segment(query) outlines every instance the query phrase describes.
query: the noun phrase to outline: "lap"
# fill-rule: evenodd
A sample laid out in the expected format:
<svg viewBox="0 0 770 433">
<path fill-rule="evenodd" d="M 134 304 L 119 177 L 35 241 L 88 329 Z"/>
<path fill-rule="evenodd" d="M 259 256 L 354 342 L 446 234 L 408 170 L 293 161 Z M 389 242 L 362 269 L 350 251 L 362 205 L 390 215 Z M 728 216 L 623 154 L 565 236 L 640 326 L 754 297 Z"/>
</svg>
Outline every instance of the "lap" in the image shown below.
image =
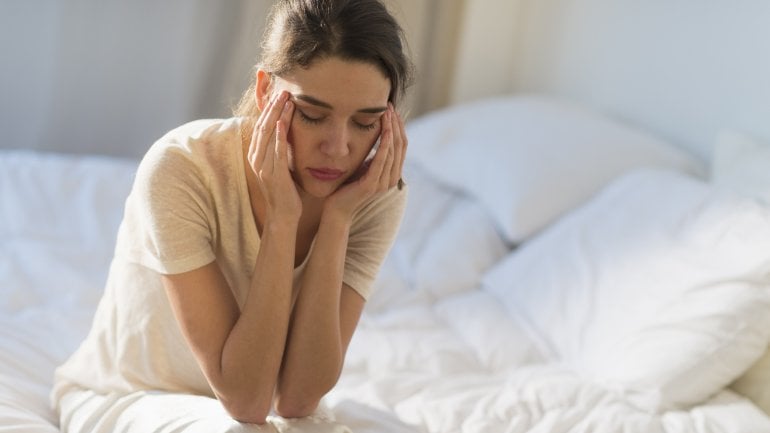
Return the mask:
<svg viewBox="0 0 770 433">
<path fill-rule="evenodd" d="M 240 423 L 232 418 L 217 400 L 203 396 L 153 391 L 139 391 L 126 395 L 102 395 L 89 390 L 71 390 L 61 400 L 60 426 L 63 433 L 228 433 L 291 433 L 295 432 L 332 433 L 350 433 L 348 428 L 333 421 L 332 415 L 323 409 L 307 418 L 285 419 L 275 416 L 269 416 L 267 424 L 261 425 Z"/>
</svg>

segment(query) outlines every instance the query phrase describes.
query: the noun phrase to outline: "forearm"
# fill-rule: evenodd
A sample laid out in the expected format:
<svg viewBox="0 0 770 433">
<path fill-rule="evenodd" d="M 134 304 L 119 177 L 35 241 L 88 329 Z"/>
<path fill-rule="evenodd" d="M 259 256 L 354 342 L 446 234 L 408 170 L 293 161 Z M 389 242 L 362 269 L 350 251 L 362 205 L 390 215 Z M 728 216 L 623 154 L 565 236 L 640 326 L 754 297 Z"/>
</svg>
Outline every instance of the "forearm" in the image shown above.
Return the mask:
<svg viewBox="0 0 770 433">
<path fill-rule="evenodd" d="M 257 414 L 258 419 L 269 412 L 284 351 L 291 311 L 292 284 L 296 234 L 296 225 L 283 223 L 275 224 L 267 223 L 263 230 L 259 252 L 256 261 L 249 291 L 238 318 L 225 342 L 222 352 L 220 370 L 221 380 L 227 391 L 219 395 L 228 409 L 232 407 L 237 411 Z"/>
<path fill-rule="evenodd" d="M 346 249 L 350 226 L 349 219 L 326 214 L 322 217 L 314 247 L 309 258 L 293 313 L 284 360 L 279 377 L 277 407 L 290 408 L 289 412 L 297 413 L 312 411 L 320 398 L 333 387 L 339 377 L 344 357 L 344 352 L 340 321 L 340 301 Z"/>
</svg>

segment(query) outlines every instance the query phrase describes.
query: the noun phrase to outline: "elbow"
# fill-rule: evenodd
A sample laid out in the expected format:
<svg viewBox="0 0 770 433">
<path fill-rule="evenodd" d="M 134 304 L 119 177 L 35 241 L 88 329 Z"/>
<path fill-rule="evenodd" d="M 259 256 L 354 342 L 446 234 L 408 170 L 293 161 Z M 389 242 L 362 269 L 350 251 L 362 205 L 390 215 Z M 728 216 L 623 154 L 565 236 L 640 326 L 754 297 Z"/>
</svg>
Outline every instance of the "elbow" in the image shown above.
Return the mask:
<svg viewBox="0 0 770 433">
<path fill-rule="evenodd" d="M 314 390 L 309 389 L 309 387 L 293 392 L 287 392 L 285 389 L 284 392 L 277 393 L 274 404 L 275 413 L 284 418 L 300 418 L 312 415 L 316 410 L 322 398 L 331 388 L 331 386 L 322 386 Z"/>
<path fill-rule="evenodd" d="M 284 418 L 300 418 L 312 415 L 316 410 L 320 401 L 320 398 L 304 398 L 300 399 L 296 398 L 284 398 L 286 397 L 276 399 L 275 408 L 275 413 Z"/>
<path fill-rule="evenodd" d="M 209 379 L 217 399 L 230 417 L 241 423 L 262 425 L 266 423 L 273 403 L 273 395 L 274 383 L 270 382 L 262 384 L 251 381 L 227 378 L 217 372 L 208 376 L 214 379 Z"/>
<path fill-rule="evenodd" d="M 336 384 L 339 378 L 341 371 L 341 362 L 340 367 L 331 374 L 314 376 L 311 380 L 301 381 L 290 375 L 279 383 L 275 396 L 274 405 L 275 413 L 284 418 L 300 418 L 312 415 L 316 410 L 321 400 Z"/>
<path fill-rule="evenodd" d="M 242 423 L 262 425 L 267 422 L 267 417 L 270 411 L 271 402 L 259 402 L 261 401 L 254 402 L 247 399 L 240 399 L 236 401 L 227 401 L 220 398 L 220 401 L 227 412 L 231 417 L 237 421 Z"/>
</svg>

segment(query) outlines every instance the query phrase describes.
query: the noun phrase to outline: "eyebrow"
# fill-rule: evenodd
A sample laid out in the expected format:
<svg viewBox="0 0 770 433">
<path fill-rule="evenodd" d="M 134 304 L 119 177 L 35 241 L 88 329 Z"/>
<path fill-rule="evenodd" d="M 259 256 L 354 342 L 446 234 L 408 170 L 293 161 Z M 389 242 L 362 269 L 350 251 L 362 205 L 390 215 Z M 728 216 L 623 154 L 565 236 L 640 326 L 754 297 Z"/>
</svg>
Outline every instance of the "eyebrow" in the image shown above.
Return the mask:
<svg viewBox="0 0 770 433">
<path fill-rule="evenodd" d="M 328 109 L 333 109 L 332 105 L 328 103 L 311 96 L 303 94 L 293 94 L 293 97 L 297 99 L 316 106 Z M 360 113 L 377 114 L 381 113 L 387 110 L 387 107 L 370 107 L 366 108 L 355 110 Z"/>
</svg>

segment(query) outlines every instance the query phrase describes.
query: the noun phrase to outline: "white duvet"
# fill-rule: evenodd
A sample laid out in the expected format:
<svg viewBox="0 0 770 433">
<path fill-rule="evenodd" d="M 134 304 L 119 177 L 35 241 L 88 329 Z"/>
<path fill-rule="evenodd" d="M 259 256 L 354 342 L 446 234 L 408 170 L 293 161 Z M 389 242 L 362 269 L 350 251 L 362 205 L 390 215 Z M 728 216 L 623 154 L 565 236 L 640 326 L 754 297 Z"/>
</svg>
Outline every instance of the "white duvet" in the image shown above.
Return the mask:
<svg viewBox="0 0 770 433">
<path fill-rule="evenodd" d="M 544 310 L 515 311 L 508 293 L 525 293 L 521 287 L 498 287 L 507 277 L 539 284 L 537 274 L 511 275 L 520 263 L 511 257 L 547 247 L 556 235 L 543 234 L 513 250 L 499 235 L 493 220 L 482 206 L 467 196 L 443 186 L 416 165 L 409 164 L 406 178 L 410 185 L 410 201 L 399 238 L 381 272 L 377 287 L 352 342 L 340 382 L 326 400 L 339 419 L 357 433 L 443 432 L 700 432 L 770 432 L 770 419 L 750 401 L 725 387 L 767 347 L 767 335 L 753 328 L 766 323 L 739 315 L 761 311 L 768 288 L 755 260 L 756 293 L 744 288 L 755 309 L 709 310 L 704 330 L 716 340 L 727 338 L 715 318 L 743 321 L 751 341 L 733 349 L 742 355 L 729 366 L 701 366 L 691 381 L 705 381 L 714 390 L 698 401 L 679 407 L 649 406 L 650 385 L 618 381 L 619 373 L 607 378 L 560 352 L 557 337 L 570 338 L 570 350 L 580 350 L 581 329 L 572 329 L 560 335 L 535 323 Z M 124 200 L 131 182 L 136 162 L 95 157 L 70 157 L 9 151 L 0 155 L 0 418 L 0 432 L 56 432 L 55 420 L 47 404 L 53 368 L 63 361 L 85 335 L 102 288 Z M 652 173 L 614 187 L 641 190 L 679 181 L 677 176 Z M 602 308 L 590 294 L 571 305 L 546 308 Z M 556 226 L 569 234 L 581 220 L 561 219 Z M 660 208 L 683 199 L 674 193 L 660 196 Z M 742 234 L 727 229 L 715 242 Z M 590 217 L 610 199 L 582 212 Z M 645 369 L 644 365 L 625 358 L 631 369 Z M 732 372 L 716 381 L 711 375 L 726 369 Z M 588 259 L 581 263 L 594 269 L 602 264 Z M 668 329 L 664 320 L 653 324 L 658 331 Z M 654 302 L 642 306 L 640 297 L 638 308 L 658 309 Z M 666 391 L 654 390 L 660 404 Z M 588 275 L 580 272 L 563 276 L 579 278 Z M 737 213 L 717 206 L 725 216 Z M 605 314 L 601 320 L 623 320 Z M 753 209 L 755 219 L 767 216 Z M 588 273 L 599 278 L 610 274 Z M 696 387 L 687 397 L 696 398 Z M 615 365 L 616 374 L 624 365 Z"/>
<path fill-rule="evenodd" d="M 417 167 L 410 166 L 410 202 L 421 205 L 408 207 L 403 230 L 385 266 L 380 288 L 370 304 L 354 339 L 340 386 L 329 396 L 341 419 L 362 432 L 396 431 L 448 432 L 770 432 L 770 419 L 750 401 L 725 388 L 727 382 L 713 385 L 719 389 L 693 404 L 673 409 L 649 408 L 632 387 L 625 390 L 581 368 L 579 364 L 548 350 L 546 330 L 534 328 L 526 316 L 506 307 L 507 297 L 492 286 L 505 275 L 535 290 L 539 273 L 525 271 L 513 276 L 520 259 L 536 253 L 545 262 L 558 263 L 559 253 L 546 233 L 509 254 L 500 251 L 502 241 L 493 237 L 494 229 L 490 219 L 465 197 L 437 185 Z M 602 195 L 611 201 L 634 188 L 656 198 L 659 209 L 676 208 L 676 202 L 689 202 L 700 210 L 712 196 L 711 188 L 702 182 L 672 173 L 651 171 L 628 176 Z M 573 298 L 572 311 L 562 310 L 564 316 L 598 313 L 600 301 L 591 294 L 583 299 Z M 732 369 L 737 376 L 767 347 L 765 337 L 753 348 L 731 346 L 733 356 L 741 350 L 749 352 L 742 366 Z M 770 216 L 765 209 L 753 207 L 753 203 L 737 200 L 749 208 L 748 219 L 769 227 L 756 235 L 770 235 L 770 220 L 753 220 Z M 720 368 L 701 364 L 695 389 L 713 381 Z M 576 268 L 592 269 L 600 276 L 596 251 L 574 264 Z M 614 203 L 602 203 L 599 196 L 592 204 L 576 211 L 573 220 Z M 571 348 L 588 342 L 580 329 L 564 330 L 563 338 L 573 338 Z M 572 273 L 557 271 L 546 276 L 577 289 Z M 722 217 L 746 214 L 720 207 L 732 200 L 715 192 Z M 657 323 L 657 329 L 678 334 L 664 341 L 698 345 L 685 340 L 675 340 L 682 329 Z M 767 302 L 767 279 L 747 301 Z M 646 367 L 626 358 L 628 369 L 658 373 L 652 363 Z M 715 315 L 737 323 L 742 320 L 726 307 Z M 660 184 L 683 184 L 684 191 L 670 188 L 672 195 L 660 194 Z M 360 419 L 361 414 L 382 419 L 387 429 Z M 556 232 L 574 227 L 568 217 L 555 226 Z M 702 192 L 701 201 L 685 198 L 680 194 L 692 194 L 694 189 Z M 631 210 L 611 213 L 610 219 L 623 219 Z M 681 215 L 685 226 L 701 214 Z M 526 312 L 542 316 L 548 313 L 543 306 Z M 449 283 L 441 287 L 427 283 L 435 279 Z M 628 224 L 639 227 L 645 223 L 634 219 Z M 671 275 L 673 282 L 691 277 Z M 674 356 L 659 361 L 683 362 Z M 716 339 L 718 327 L 707 329 Z M 745 245 L 746 256 L 757 252 Z M 753 324 L 762 328 L 768 322 L 758 321 Z M 714 315 L 703 319 L 713 325 Z M 742 256 L 732 256 L 734 262 L 741 262 Z M 598 236 L 609 243 L 612 237 Z M 596 281 L 591 290 L 602 287 Z M 676 267 L 674 258 L 667 267 Z M 761 311 L 770 311 L 766 302 Z M 716 342 L 706 349 L 716 350 Z M 714 273 L 705 269 L 699 275 Z M 698 316 L 694 308 L 689 316 Z M 693 384 L 681 383 L 682 389 Z"/>
</svg>

